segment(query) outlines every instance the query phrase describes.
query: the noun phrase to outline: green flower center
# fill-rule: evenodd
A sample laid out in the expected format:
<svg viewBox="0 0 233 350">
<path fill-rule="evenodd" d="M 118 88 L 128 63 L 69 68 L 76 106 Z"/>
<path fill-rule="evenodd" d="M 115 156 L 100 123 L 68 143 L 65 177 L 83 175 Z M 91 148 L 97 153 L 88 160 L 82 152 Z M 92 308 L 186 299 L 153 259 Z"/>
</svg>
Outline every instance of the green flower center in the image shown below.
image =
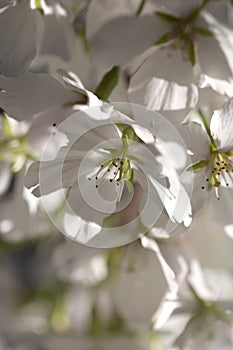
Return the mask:
<svg viewBox="0 0 233 350">
<path fill-rule="evenodd" d="M 94 177 L 96 181 L 96 188 L 98 188 L 101 182 L 106 179 L 110 182 L 115 182 L 118 186 L 121 182 L 126 181 L 132 183 L 133 181 L 134 171 L 133 171 L 130 159 L 127 156 L 123 155 L 120 157 L 118 157 L 107 161 L 101 164 L 100 168 L 94 176 Z M 91 176 L 90 178 L 89 176 L 88 180 L 92 180 Z"/>
</svg>

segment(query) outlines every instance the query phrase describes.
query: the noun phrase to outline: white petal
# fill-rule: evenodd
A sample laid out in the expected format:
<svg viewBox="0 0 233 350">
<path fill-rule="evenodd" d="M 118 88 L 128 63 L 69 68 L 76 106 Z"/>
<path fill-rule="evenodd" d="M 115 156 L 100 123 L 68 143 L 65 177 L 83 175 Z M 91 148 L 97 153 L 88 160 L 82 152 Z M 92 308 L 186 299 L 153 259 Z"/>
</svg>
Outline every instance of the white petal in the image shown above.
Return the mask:
<svg viewBox="0 0 233 350">
<path fill-rule="evenodd" d="M 91 53 L 93 56 L 95 61 L 107 69 L 114 65 L 121 65 L 126 64 L 130 60 L 141 53 L 156 42 L 169 28 L 167 24 L 154 16 L 126 17 L 118 18 L 104 25 L 90 41 Z"/>
<path fill-rule="evenodd" d="M 198 57 L 201 68 L 203 73 L 213 78 L 228 80 L 232 75 L 232 69 L 228 61 L 233 53 L 229 52 L 229 56 L 228 60 L 224 53 L 219 40 L 217 42 L 218 37 L 215 29 L 211 25 L 210 30 L 214 31 L 216 37 L 211 37 L 200 35 L 197 43 L 198 53 Z M 232 51 L 231 49 L 230 40 L 228 46 L 230 51 Z M 205 19 L 209 17 L 205 14 Z M 211 61 L 210 59 L 211 56 Z"/>
<path fill-rule="evenodd" d="M 192 108 L 196 105 L 198 97 L 198 88 L 193 84 L 188 85 L 190 86 L 180 85 L 174 82 L 170 82 L 159 78 L 154 77 L 145 81 L 141 84 L 129 90 L 130 96 L 132 102 L 136 102 L 144 105 L 148 108 L 154 110 L 171 110 L 184 109 L 188 107 Z"/>
<path fill-rule="evenodd" d="M 231 98 L 233 97 L 233 87 L 232 89 L 233 83 L 233 79 L 230 79 L 229 77 L 228 81 L 219 79 L 212 78 L 203 74 L 199 83 L 199 86 L 202 88 L 209 87 L 218 93 L 222 95 L 222 99 L 224 99 L 224 96 Z M 208 103 L 205 99 L 205 104 L 207 105 Z M 201 105 L 201 101 L 199 100 L 200 105 Z M 203 92 L 200 92 L 200 96 L 201 94 Z"/>
<path fill-rule="evenodd" d="M 171 299 L 175 299 L 178 291 L 178 285 L 176 281 L 175 274 L 174 272 L 167 263 L 160 251 L 159 247 L 155 241 L 146 237 L 142 237 L 141 240 L 142 246 L 147 249 L 152 250 L 156 255 L 159 261 L 161 266 L 168 285 L 168 289 L 167 296 L 167 298 L 169 293 Z"/>
<path fill-rule="evenodd" d="M 169 216 L 172 221 L 180 223 L 185 221 L 190 224 L 187 219 L 189 216 L 191 220 L 192 215 L 190 199 L 184 187 L 180 184 L 178 178 L 175 182 L 174 176 L 172 177 L 169 189 L 159 184 L 153 177 L 149 176 L 151 182 L 157 191 L 160 198 Z"/>
<path fill-rule="evenodd" d="M 209 148 L 210 144 L 210 140 L 206 132 L 205 132 L 200 124 L 195 122 L 191 122 L 187 124 L 184 124 L 178 127 L 178 130 L 186 145 L 187 150 L 191 150 L 192 154 L 191 158 L 193 164 L 199 161 L 208 159 L 210 154 Z"/>
<path fill-rule="evenodd" d="M 161 6 L 161 9 L 159 9 L 160 11 L 167 10 L 171 11 L 175 15 L 179 17 L 187 16 L 195 7 L 199 6 L 202 2 L 201 0 L 182 1 L 178 0 L 153 0 L 156 6 Z"/>
<path fill-rule="evenodd" d="M 91 1 L 89 5 L 86 20 L 86 34 L 88 39 L 94 36 L 94 35 L 104 24 L 113 19 L 125 15 L 131 15 L 135 13 L 138 5 L 136 0 L 131 0 L 118 0 L 117 2 L 113 1 L 99 0 L 101 1 Z"/>
<path fill-rule="evenodd" d="M 219 210 L 224 211 L 225 205 L 221 200 L 217 200 L 213 194 L 211 197 L 211 202 L 203 208 L 201 212 L 195 217 L 189 231 L 187 238 L 194 250 L 196 255 L 202 266 L 209 267 L 215 269 L 219 269 L 232 270 L 233 266 L 232 257 L 233 242 L 224 232 L 223 225 L 215 220 L 215 216 Z M 207 249 L 210 247 L 211 242 L 211 249 Z"/>
<path fill-rule="evenodd" d="M 40 18 L 38 11 L 30 10 L 29 4 L 20 4 L 15 6 L 11 6 L 2 13 L 0 17 L 0 72 L 4 75 L 13 76 L 24 72 L 29 66 L 32 60 L 36 54 L 38 38 L 37 32 Z"/>
<path fill-rule="evenodd" d="M 179 83 L 177 84 L 181 85 L 185 85 L 196 82 L 195 81 L 193 69 L 190 63 L 184 59 L 182 55 L 182 51 L 178 49 L 175 50 L 171 47 L 165 47 L 163 48 L 159 48 L 152 53 L 147 60 L 146 59 L 139 69 L 133 77 L 130 86 L 130 90 L 141 84 L 152 77 L 163 79 L 167 81 Z"/>
<path fill-rule="evenodd" d="M 203 208 L 208 202 L 211 196 L 211 193 L 206 185 L 206 178 L 208 177 L 209 173 L 206 176 L 205 169 L 200 169 L 200 170 L 194 173 L 193 180 L 194 180 L 193 184 L 192 199 L 191 198 L 193 216 L 195 217 L 199 211 L 203 209 Z M 217 200 L 216 196 L 213 200 Z M 206 188 L 202 189 L 203 185 Z"/>
<path fill-rule="evenodd" d="M 233 196 L 233 190 L 229 188 L 221 188 L 219 191 L 219 198 L 221 199 L 217 200 L 213 195 L 210 203 L 213 217 L 214 220 L 224 226 L 231 225 L 233 224 L 232 210 Z"/>
<path fill-rule="evenodd" d="M 70 191 L 67 201 L 65 210 L 64 225 L 67 235 L 74 239 L 83 244 L 87 244 L 92 239 L 101 231 L 104 218 L 109 216 L 109 212 L 98 211 L 98 203 L 90 198 L 89 202 L 85 201 L 80 190 L 85 190 L 79 186 L 81 185 L 76 182 Z M 94 185 L 92 189 L 90 182 L 89 187 L 89 196 L 95 195 Z M 86 185 L 86 191 L 88 188 Z"/>
<path fill-rule="evenodd" d="M 63 188 L 67 188 L 73 185 L 78 175 L 78 168 L 83 157 L 83 154 L 81 153 L 71 151 L 69 155 L 66 159 L 67 148 L 63 147 L 60 151 L 56 159 L 51 161 L 37 162 L 33 163 L 29 168 L 26 175 L 25 180 L 25 185 L 27 188 L 31 188 L 35 187 L 32 193 L 36 196 L 42 196 Z"/>
<path fill-rule="evenodd" d="M 203 11 L 202 17 L 206 20 L 211 31 L 213 31 L 215 37 L 222 51 L 225 56 L 225 64 L 227 63 L 228 67 L 224 68 L 229 70 L 229 77 L 231 76 L 232 78 L 233 70 L 232 56 L 233 54 L 233 34 L 231 26 L 228 28 L 225 26 L 226 20 L 225 20 L 224 24 L 221 23 L 207 11 Z M 218 63 L 221 68 L 222 70 L 223 68 L 223 62 L 219 61 Z M 215 52 L 216 57 L 217 59 L 217 52 Z M 212 59 L 211 62 L 212 64 Z"/>
<path fill-rule="evenodd" d="M 2 108 L 11 116 L 19 120 L 24 120 L 30 118 L 34 115 L 42 112 L 54 107 L 62 106 L 66 103 L 72 103 L 77 102 L 82 103 L 86 103 L 87 99 L 84 91 L 83 95 L 66 89 L 56 80 L 50 76 L 45 74 L 26 73 L 26 74 L 11 78 L 0 76 L 0 103 Z"/>
<path fill-rule="evenodd" d="M 167 290 L 167 282 L 164 276 L 163 270 L 160 265 L 160 262 L 157 256 L 151 251 L 145 250 L 136 243 L 128 247 L 127 253 L 124 257 L 117 276 L 113 284 L 113 299 L 118 311 L 129 326 L 137 329 L 147 325 L 149 320 L 162 301 Z M 142 265 L 146 265 L 147 267 L 146 271 L 142 269 Z M 126 268 L 132 264 L 132 269 Z"/>
<path fill-rule="evenodd" d="M 210 127 L 211 133 L 217 144 L 218 148 L 223 148 L 227 150 L 232 150 L 233 148 L 233 99 L 231 99 L 223 105 L 220 109 L 216 110 L 215 111 L 211 119 Z"/>
<path fill-rule="evenodd" d="M 44 16 L 44 33 L 43 38 L 40 49 L 40 54 L 42 55 L 46 54 L 47 55 L 53 55 L 67 61 L 70 57 L 72 53 L 72 48 L 74 45 L 75 39 L 75 35 L 74 30 L 72 26 L 67 18 L 62 16 L 58 16 L 54 14 L 55 15 Z M 59 38 L 59 40 L 56 39 Z"/>
<path fill-rule="evenodd" d="M 90 149 L 99 144 L 103 148 L 102 142 L 109 140 L 110 144 L 112 140 L 119 143 L 120 139 L 118 130 L 111 120 L 108 120 L 110 116 L 109 114 L 102 111 L 100 107 L 95 107 L 88 110 L 76 112 L 74 113 L 68 118 L 59 126 L 58 130 L 66 134 L 71 143 L 73 143 L 72 147 L 79 150 L 86 150 Z M 113 147 L 113 145 L 109 144 L 108 147 Z M 92 120 L 92 116 L 96 118 Z"/>
</svg>

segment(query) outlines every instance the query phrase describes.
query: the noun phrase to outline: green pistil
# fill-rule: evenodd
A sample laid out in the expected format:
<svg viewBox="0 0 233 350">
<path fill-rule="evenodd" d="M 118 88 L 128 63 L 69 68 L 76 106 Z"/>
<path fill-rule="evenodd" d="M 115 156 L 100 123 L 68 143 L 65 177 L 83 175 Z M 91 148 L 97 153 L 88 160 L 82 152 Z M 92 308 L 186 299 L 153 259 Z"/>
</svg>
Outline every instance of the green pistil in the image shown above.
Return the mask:
<svg viewBox="0 0 233 350">
<path fill-rule="evenodd" d="M 94 178 L 96 182 L 96 188 L 98 188 L 101 182 L 105 179 L 112 183 L 112 182 L 116 182 L 118 186 L 122 181 L 126 181 L 132 183 L 133 179 L 133 170 L 131 166 L 131 162 L 129 158 L 125 155 L 122 155 L 122 157 L 115 158 L 108 161 L 102 164 L 97 172 L 94 176 Z M 91 176 L 87 179 L 92 180 Z"/>
<path fill-rule="evenodd" d="M 129 154 L 128 150 L 130 146 L 133 142 L 140 141 L 135 132 L 132 126 L 120 123 L 116 123 L 117 128 L 118 127 L 122 134 L 121 138 L 122 146 L 120 149 L 109 148 L 104 150 L 109 152 L 110 156 L 108 160 L 101 164 L 101 165 L 95 175 L 87 179 L 90 181 L 94 179 L 96 183 L 96 188 L 98 188 L 103 180 L 106 180 L 112 183 L 114 182 L 118 185 L 125 181 L 129 191 L 131 191 L 133 187 L 134 171 L 132 166 L 132 162 L 140 162 L 137 159 Z"/>
</svg>

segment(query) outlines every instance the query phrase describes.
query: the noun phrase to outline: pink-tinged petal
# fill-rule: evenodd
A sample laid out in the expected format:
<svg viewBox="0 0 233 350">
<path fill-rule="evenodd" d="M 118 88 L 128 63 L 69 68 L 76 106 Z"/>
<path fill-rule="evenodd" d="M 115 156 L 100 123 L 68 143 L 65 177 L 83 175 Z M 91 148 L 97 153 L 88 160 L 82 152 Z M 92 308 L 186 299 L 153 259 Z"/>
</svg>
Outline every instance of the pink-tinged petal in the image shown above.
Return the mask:
<svg viewBox="0 0 233 350">
<path fill-rule="evenodd" d="M 38 11 L 31 10 L 29 4 L 18 4 L 15 6 L 11 6 L 4 11 L 0 16 L 0 74 L 12 76 L 20 74 L 27 70 L 37 51 L 38 39 L 38 31 L 41 19 Z"/>
<path fill-rule="evenodd" d="M 211 133 L 219 148 L 227 150 L 232 150 L 233 148 L 233 99 L 231 99 L 223 105 L 220 109 L 216 110 L 215 111 L 211 119 L 210 126 Z"/>
<path fill-rule="evenodd" d="M 82 95 L 79 91 L 73 91 L 66 89 L 55 79 L 46 74 L 38 73 L 39 74 L 31 73 L 26 73 L 16 77 L 8 77 L 0 76 L 0 106 L 11 116 L 18 120 L 23 120 L 28 119 L 37 114 L 45 111 L 54 107 L 60 107 L 68 103 L 81 103 L 85 104 L 87 101 L 87 97 L 84 90 Z"/>
<path fill-rule="evenodd" d="M 154 16 L 126 17 L 118 18 L 104 25 L 90 40 L 91 53 L 96 63 L 97 63 L 103 66 L 107 69 L 114 65 L 123 65 L 129 62 L 133 58 L 140 54 L 156 42 L 169 28 L 167 24 Z"/>
</svg>

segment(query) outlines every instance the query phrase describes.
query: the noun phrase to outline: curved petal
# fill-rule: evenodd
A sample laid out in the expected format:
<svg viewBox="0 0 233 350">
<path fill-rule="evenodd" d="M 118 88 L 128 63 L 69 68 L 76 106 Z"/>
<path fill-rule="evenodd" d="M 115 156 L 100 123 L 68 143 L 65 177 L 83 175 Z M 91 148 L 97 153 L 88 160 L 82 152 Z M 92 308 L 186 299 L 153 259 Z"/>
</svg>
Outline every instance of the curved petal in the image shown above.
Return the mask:
<svg viewBox="0 0 233 350">
<path fill-rule="evenodd" d="M 195 163 L 199 161 L 204 160 L 209 158 L 210 151 L 209 150 L 210 144 L 210 140 L 206 132 L 205 132 L 200 124 L 196 122 L 192 122 L 178 126 L 178 130 L 185 143 L 187 150 L 191 151 L 192 153 L 191 157 L 192 161 L 192 163 Z"/>
<path fill-rule="evenodd" d="M 203 2 L 200 0 L 182 1 L 180 0 L 153 0 L 156 6 L 161 6 L 160 11 L 167 10 L 168 10 L 174 13 L 174 15 L 180 17 L 186 16 L 196 7 L 198 6 Z"/>
<path fill-rule="evenodd" d="M 227 27 L 228 23 L 227 22 L 227 17 L 225 20 L 223 24 L 208 12 L 207 11 L 203 11 L 202 15 L 206 22 L 207 22 L 210 29 L 214 34 L 216 41 L 218 42 L 219 46 L 224 54 L 227 62 L 231 71 L 231 76 L 232 78 L 233 70 L 232 56 L 233 54 L 233 39 L 232 24 L 230 24 L 230 27 Z M 229 14 L 231 13 L 232 15 L 232 6 L 231 6 Z M 224 6 L 224 4 L 221 5 Z"/>
<path fill-rule="evenodd" d="M 99 64 L 105 66 L 106 70 L 114 65 L 123 65 L 130 61 L 133 58 L 141 53 L 156 42 L 169 28 L 168 24 L 153 16 L 128 17 L 124 16 L 113 20 L 104 25 L 90 40 L 91 53 L 95 61 Z"/>
<path fill-rule="evenodd" d="M 121 317 L 132 327 L 136 327 L 146 325 L 151 318 L 155 310 L 157 310 L 167 291 L 167 283 L 163 269 L 160 264 L 159 258 L 151 251 L 145 250 L 136 243 L 128 247 L 127 253 L 124 257 L 124 262 L 120 266 L 117 277 L 113 283 L 113 300 Z M 133 269 L 126 268 L 132 264 L 133 260 Z M 142 269 L 143 265 L 147 267 L 146 270 Z"/>
<path fill-rule="evenodd" d="M 219 198 L 221 199 L 217 200 L 213 195 L 211 201 L 210 206 L 212 213 L 211 213 L 214 220 L 214 221 L 218 223 L 224 227 L 228 225 L 232 225 L 233 223 L 233 218 L 232 214 L 233 210 L 232 208 L 233 198 L 233 190 L 229 188 L 224 188 L 222 187 L 219 191 Z"/>
<path fill-rule="evenodd" d="M 227 80 L 232 76 L 233 68 L 230 63 L 232 58 L 233 46 L 233 33 L 226 29 L 220 28 L 221 24 L 219 23 L 213 25 L 209 19 L 213 20 L 212 19 L 209 14 L 205 13 L 204 19 L 208 19 L 209 29 L 214 33 L 214 37 L 200 35 L 197 42 L 198 54 L 198 59 L 202 70 L 204 74 L 213 78 Z"/>
<path fill-rule="evenodd" d="M 187 86 L 178 84 L 175 82 L 170 82 L 166 80 L 154 77 L 153 77 L 136 86 L 129 89 L 130 99 L 132 102 L 136 102 L 146 106 L 148 108 L 154 110 L 176 110 L 181 109 L 192 108 L 196 105 L 198 98 L 198 88 L 193 84 L 187 85 Z"/>
<path fill-rule="evenodd" d="M 26 73 L 25 74 L 11 78 L 0 76 L 0 106 L 11 116 L 18 120 L 24 120 L 30 118 L 37 113 L 41 113 L 51 108 L 55 107 L 62 106 L 66 103 L 87 103 L 87 98 L 84 90 L 82 95 L 81 93 L 70 91 L 64 88 L 57 80 L 46 74 Z"/>
<path fill-rule="evenodd" d="M 180 121 L 182 120 L 187 108 L 192 108 L 196 105 L 198 96 L 198 90 L 194 83 L 195 79 L 193 69 L 190 63 L 183 59 L 181 50 L 172 50 L 170 47 L 162 49 L 158 48 L 151 53 L 145 61 L 144 59 L 140 67 L 132 76 L 128 90 L 130 101 L 142 104 L 153 110 L 178 110 L 184 109 L 184 113 L 181 114 Z"/>
<path fill-rule="evenodd" d="M 124 15 L 131 15 L 135 14 L 138 6 L 137 1 L 133 0 L 118 0 L 117 2 L 113 1 L 110 2 L 105 0 L 100 0 L 98 1 L 90 1 L 87 13 L 86 22 L 86 34 L 88 39 L 94 36 L 94 35 L 103 25 L 109 21 Z M 64 0 L 62 1 L 68 1 Z"/>
<path fill-rule="evenodd" d="M 65 61 L 69 60 L 72 54 L 72 49 L 75 43 L 75 35 L 74 30 L 67 17 L 61 16 L 57 16 L 55 14 L 44 16 L 44 33 L 40 48 L 40 55 L 53 55 L 60 58 Z M 59 38 L 59 40 L 56 39 Z"/>
<path fill-rule="evenodd" d="M 102 229 L 103 222 L 106 217 L 110 215 L 108 207 L 106 212 L 99 210 L 98 203 L 94 198 L 95 194 L 94 186 L 90 182 L 85 189 L 80 187 L 80 183 L 76 182 L 70 191 L 66 204 L 64 220 L 64 227 L 66 232 L 68 236 L 74 239 L 83 244 L 86 244 L 98 234 Z M 89 200 L 87 201 L 83 196 L 82 191 L 88 191 Z M 112 212 L 115 208 L 115 205 L 112 206 Z"/>
<path fill-rule="evenodd" d="M 37 34 L 39 17 L 40 15 L 37 11 L 31 10 L 28 4 L 20 4 L 7 8 L 0 16 L 0 71 L 2 74 L 11 76 L 20 74 L 27 70 L 31 62 L 36 55 L 38 40 Z"/>
<path fill-rule="evenodd" d="M 25 179 L 25 186 L 28 188 L 34 188 L 32 192 L 34 195 L 39 197 L 56 191 L 63 188 L 67 188 L 73 185 L 77 178 L 78 168 L 83 157 L 84 154 L 73 151 L 71 151 L 69 155 L 66 159 L 67 147 L 62 147 L 56 159 L 51 161 L 37 162 L 33 163 L 29 168 L 26 174 Z"/>
<path fill-rule="evenodd" d="M 220 109 L 214 111 L 214 113 L 211 119 L 210 126 L 211 133 L 216 142 L 218 147 L 222 149 L 231 150 L 233 149 L 233 99 L 231 99 L 223 105 Z"/>
</svg>

